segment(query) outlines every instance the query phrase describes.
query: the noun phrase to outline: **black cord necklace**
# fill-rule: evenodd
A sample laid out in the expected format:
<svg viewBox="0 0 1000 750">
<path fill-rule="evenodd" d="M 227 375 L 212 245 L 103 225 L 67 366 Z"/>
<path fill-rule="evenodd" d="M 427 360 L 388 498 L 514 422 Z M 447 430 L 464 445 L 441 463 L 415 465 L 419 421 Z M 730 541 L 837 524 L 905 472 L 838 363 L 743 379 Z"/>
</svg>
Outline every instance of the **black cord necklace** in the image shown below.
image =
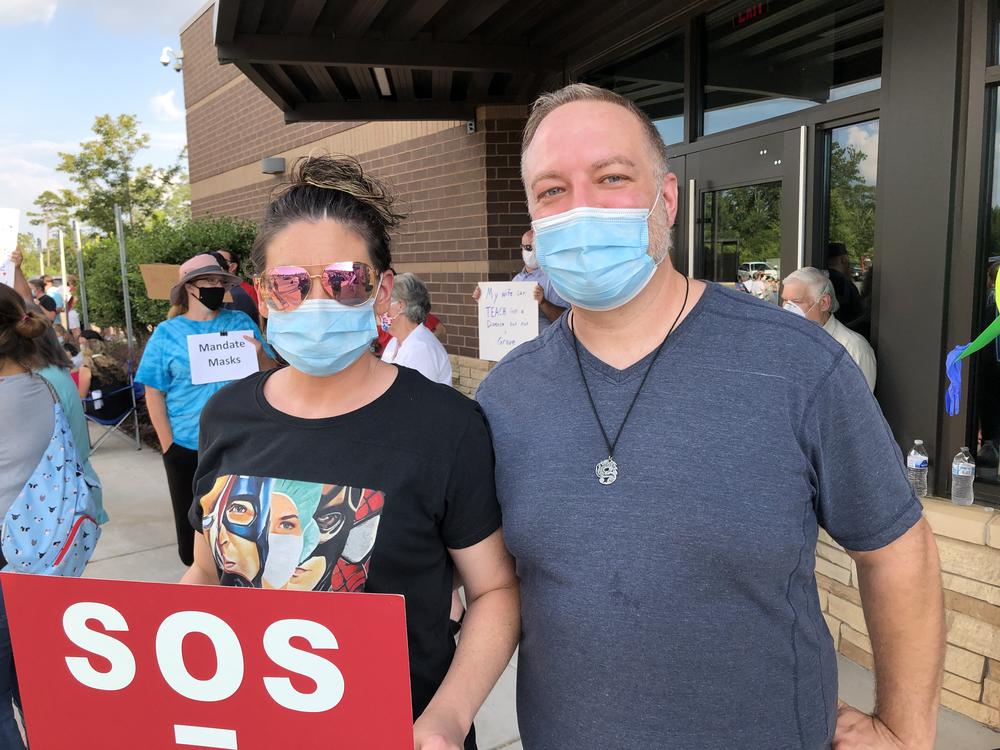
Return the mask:
<svg viewBox="0 0 1000 750">
<path fill-rule="evenodd" d="M 685 275 L 685 294 L 681 308 L 662 342 L 657 348 L 642 378 L 613 441 L 609 439 L 608 435 L 601 420 L 582 366 L 578 342 L 573 325 L 569 326 L 573 337 L 574 349 L 582 381 L 595 418 L 605 442 L 608 452 L 608 458 L 601 461 L 597 464 L 595 470 L 599 483 L 603 485 L 609 485 L 616 481 L 619 473 L 619 468 L 614 458 L 614 450 L 623 431 L 629 417 L 637 401 L 643 386 L 667 341 L 677 325 L 686 307 L 689 291 L 689 279 Z"/>
</svg>

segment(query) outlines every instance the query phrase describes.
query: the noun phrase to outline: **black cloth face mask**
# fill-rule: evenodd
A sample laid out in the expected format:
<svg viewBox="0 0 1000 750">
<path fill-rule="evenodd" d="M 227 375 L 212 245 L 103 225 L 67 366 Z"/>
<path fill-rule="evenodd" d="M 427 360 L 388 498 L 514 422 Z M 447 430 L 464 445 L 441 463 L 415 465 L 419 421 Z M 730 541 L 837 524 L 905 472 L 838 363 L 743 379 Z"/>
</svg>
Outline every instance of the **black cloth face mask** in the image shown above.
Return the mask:
<svg viewBox="0 0 1000 750">
<path fill-rule="evenodd" d="M 207 308 L 212 311 L 219 310 L 222 306 L 224 297 L 226 290 L 222 287 L 195 287 L 199 289 L 198 300 Z"/>
</svg>

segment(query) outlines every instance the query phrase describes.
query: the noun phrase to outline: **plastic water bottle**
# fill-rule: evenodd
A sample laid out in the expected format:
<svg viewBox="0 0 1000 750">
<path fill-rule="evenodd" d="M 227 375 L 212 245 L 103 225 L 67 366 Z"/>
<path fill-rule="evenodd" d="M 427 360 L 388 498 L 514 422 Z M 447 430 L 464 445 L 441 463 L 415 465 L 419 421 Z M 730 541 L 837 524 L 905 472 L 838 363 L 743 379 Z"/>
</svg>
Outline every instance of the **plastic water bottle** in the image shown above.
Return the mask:
<svg viewBox="0 0 1000 750">
<path fill-rule="evenodd" d="M 972 505 L 974 498 L 974 483 L 976 470 L 975 462 L 968 447 L 963 446 L 953 459 L 952 470 L 952 485 L 951 498 L 953 503 L 957 505 Z"/>
<path fill-rule="evenodd" d="M 917 497 L 926 497 L 928 493 L 927 482 L 929 459 L 922 440 L 914 440 L 914 445 L 907 457 L 907 475 L 910 483 Z"/>
</svg>

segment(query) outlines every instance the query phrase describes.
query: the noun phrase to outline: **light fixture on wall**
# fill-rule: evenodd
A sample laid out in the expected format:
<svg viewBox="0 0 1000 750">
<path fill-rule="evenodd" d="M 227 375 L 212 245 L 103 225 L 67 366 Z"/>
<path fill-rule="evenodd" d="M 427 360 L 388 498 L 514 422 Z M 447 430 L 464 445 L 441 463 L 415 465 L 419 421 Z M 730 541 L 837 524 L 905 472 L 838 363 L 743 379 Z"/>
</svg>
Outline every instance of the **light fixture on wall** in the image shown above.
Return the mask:
<svg viewBox="0 0 1000 750">
<path fill-rule="evenodd" d="M 261 160 L 261 170 L 263 174 L 281 174 L 285 172 L 285 158 L 281 157 L 268 157 Z"/>
<path fill-rule="evenodd" d="M 174 60 L 173 67 L 175 71 L 179 72 L 182 70 L 183 64 L 184 52 L 180 49 L 175 52 L 169 46 L 163 48 L 159 61 L 164 66 L 170 65 L 171 58 Z"/>
</svg>

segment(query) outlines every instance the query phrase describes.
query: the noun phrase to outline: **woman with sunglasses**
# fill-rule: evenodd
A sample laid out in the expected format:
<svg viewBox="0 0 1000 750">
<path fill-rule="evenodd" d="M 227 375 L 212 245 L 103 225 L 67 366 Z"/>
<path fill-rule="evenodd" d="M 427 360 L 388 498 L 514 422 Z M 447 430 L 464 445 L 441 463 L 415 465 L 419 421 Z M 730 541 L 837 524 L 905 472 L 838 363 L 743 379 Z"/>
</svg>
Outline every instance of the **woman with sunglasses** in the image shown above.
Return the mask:
<svg viewBox="0 0 1000 750">
<path fill-rule="evenodd" d="M 191 521 L 197 531 L 194 563 L 183 582 L 303 590 L 401 594 L 405 597 L 415 749 L 454 750 L 476 748 L 472 719 L 512 655 L 519 629 L 519 598 L 513 562 L 503 543 L 493 477 L 492 445 L 479 406 L 448 386 L 433 383 L 414 371 L 382 362 L 371 353 L 379 316 L 388 312 L 393 286 L 388 234 L 401 220 L 386 189 L 350 158 L 316 157 L 298 162 L 290 185 L 270 204 L 252 250 L 257 287 L 268 340 L 289 366 L 251 376 L 220 391 L 205 408 Z M 458 649 L 448 627 L 454 570 L 465 583 L 469 606 Z"/>
<path fill-rule="evenodd" d="M 251 331 L 249 339 L 256 349 L 259 365 L 263 370 L 274 364 L 264 351 L 261 334 L 256 324 L 243 312 L 221 309 L 226 290 L 240 281 L 222 268 L 211 254 L 200 254 L 180 265 L 178 283 L 171 289 L 168 319 L 156 327 L 144 350 L 135 379 L 144 385 L 150 418 L 160 443 L 174 515 L 179 557 L 186 566 L 193 562 L 193 534 L 187 517 L 193 500 L 192 485 L 198 458 L 198 431 L 201 412 L 210 397 L 230 381 L 193 384 L 187 338 L 198 334 Z"/>
</svg>

